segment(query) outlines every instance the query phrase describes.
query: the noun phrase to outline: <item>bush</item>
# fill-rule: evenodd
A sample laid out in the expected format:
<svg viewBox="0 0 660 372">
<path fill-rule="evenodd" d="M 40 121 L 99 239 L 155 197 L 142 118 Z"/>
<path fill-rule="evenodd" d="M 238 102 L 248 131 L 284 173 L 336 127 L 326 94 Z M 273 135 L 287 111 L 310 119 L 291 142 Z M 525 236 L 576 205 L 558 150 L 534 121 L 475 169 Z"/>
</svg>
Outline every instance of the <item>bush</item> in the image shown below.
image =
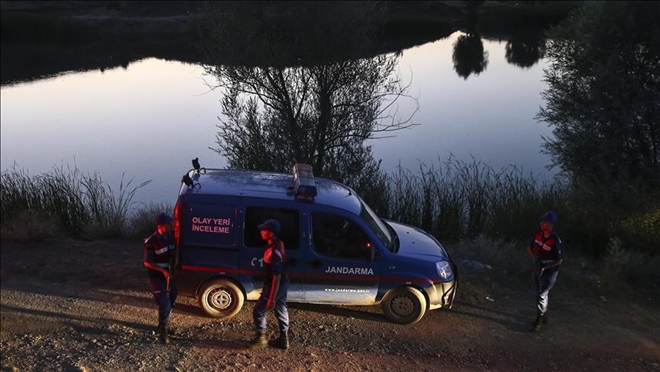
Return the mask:
<svg viewBox="0 0 660 372">
<path fill-rule="evenodd" d="M 622 288 L 624 284 L 629 285 L 638 286 L 642 288 L 651 286 L 660 281 L 660 256 L 652 256 L 626 248 L 625 244 L 620 238 L 612 238 L 608 244 L 606 253 L 602 260 L 602 270 L 603 285 L 607 288 L 611 290 Z"/>
</svg>

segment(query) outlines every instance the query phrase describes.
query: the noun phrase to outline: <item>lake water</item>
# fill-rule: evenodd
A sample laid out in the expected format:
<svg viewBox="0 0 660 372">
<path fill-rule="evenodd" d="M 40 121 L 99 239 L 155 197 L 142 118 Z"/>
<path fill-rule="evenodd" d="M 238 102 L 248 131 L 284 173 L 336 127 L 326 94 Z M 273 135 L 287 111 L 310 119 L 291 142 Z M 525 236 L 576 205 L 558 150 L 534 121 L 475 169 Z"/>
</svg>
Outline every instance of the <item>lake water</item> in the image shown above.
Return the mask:
<svg viewBox="0 0 660 372">
<path fill-rule="evenodd" d="M 151 179 L 149 184 L 138 191 L 133 200 L 138 203 L 174 203 L 182 174 L 191 168 L 191 158 L 199 157 L 202 167 L 226 167 L 225 159 L 209 148 L 216 148 L 215 138 L 221 112 L 219 91 L 209 91 L 204 82 L 215 82 L 199 65 L 149 58 L 128 64 L 126 68 L 69 73 L 56 77 L 3 87 L 1 93 L 1 167 L 4 172 L 14 165 L 34 175 L 52 171 L 54 167 L 76 167 L 85 173 L 98 173 L 114 190 L 118 190 L 123 175 L 123 183 L 133 180 L 132 186 Z M 453 44 L 461 33 L 457 32 L 446 38 L 405 50 L 399 60 L 399 76 L 410 84 L 409 93 L 418 98 L 419 110 L 412 119 L 420 125 L 394 133 L 394 137 L 370 141 L 376 159 L 382 159 L 382 168 L 389 173 L 399 164 L 415 172 L 421 163 L 437 167 L 451 155 L 469 163 L 473 158 L 497 169 L 513 165 L 542 179 L 550 179 L 555 172 L 546 170 L 550 158 L 540 153 L 542 136 L 551 137 L 551 129 L 533 119 L 543 104 L 541 93 L 546 87 L 542 80 L 546 60 L 541 60 L 530 68 L 520 68 L 505 61 L 505 41 L 482 40 L 489 57 L 486 71 L 464 79 L 455 72 L 452 59 Z M 400 116 L 405 117 L 414 113 L 413 101 L 402 99 L 399 105 Z"/>
</svg>

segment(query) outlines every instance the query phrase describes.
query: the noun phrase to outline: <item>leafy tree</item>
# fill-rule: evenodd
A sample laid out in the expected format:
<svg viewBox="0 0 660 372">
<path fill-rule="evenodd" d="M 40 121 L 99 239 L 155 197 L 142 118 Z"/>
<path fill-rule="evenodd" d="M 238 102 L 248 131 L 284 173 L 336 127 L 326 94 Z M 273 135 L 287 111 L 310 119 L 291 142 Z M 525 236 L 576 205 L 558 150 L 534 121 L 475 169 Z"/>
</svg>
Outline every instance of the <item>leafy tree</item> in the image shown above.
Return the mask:
<svg viewBox="0 0 660 372">
<path fill-rule="evenodd" d="M 588 2 L 550 33 L 547 54 L 550 64 L 544 75 L 549 88 L 542 94 L 548 103 L 538 113 L 538 118 L 554 127 L 552 139 L 545 138 L 544 151 L 550 155 L 555 166 L 559 166 L 571 182 L 574 203 L 571 214 L 579 223 L 572 224 L 572 228 L 581 230 L 586 245 L 594 254 L 602 254 L 610 238 L 625 237 L 627 245 L 657 252 L 660 241 L 660 225 L 657 218 L 660 209 L 660 27 L 657 21 L 660 17 L 660 7 L 654 2 Z"/>
<path fill-rule="evenodd" d="M 628 192 L 631 185 L 648 190 L 660 187 L 660 27 L 657 21 L 660 17 L 660 7 L 655 2 L 589 2 L 566 21 L 552 31 L 547 51 L 550 67 L 544 74 L 549 89 L 542 94 L 547 101 L 546 107 L 541 109 L 538 117 L 554 127 L 554 139 L 546 139 L 544 149 L 552 157 L 554 164 L 558 165 L 574 179 L 594 184 L 627 185 L 618 191 Z"/>
</svg>

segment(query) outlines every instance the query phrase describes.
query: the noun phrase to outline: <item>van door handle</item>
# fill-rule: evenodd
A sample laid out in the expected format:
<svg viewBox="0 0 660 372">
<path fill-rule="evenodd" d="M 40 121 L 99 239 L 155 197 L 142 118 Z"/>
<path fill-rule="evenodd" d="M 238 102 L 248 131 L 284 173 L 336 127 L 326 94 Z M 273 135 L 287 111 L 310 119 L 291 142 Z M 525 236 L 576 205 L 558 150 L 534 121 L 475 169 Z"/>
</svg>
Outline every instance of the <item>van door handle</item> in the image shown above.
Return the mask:
<svg viewBox="0 0 660 372">
<path fill-rule="evenodd" d="M 315 260 L 310 262 L 310 265 L 315 268 L 319 268 L 323 266 L 323 263 L 319 260 Z"/>
<path fill-rule="evenodd" d="M 297 265 L 298 262 L 297 259 L 293 258 L 295 259 L 291 259 L 288 261 L 288 265 L 293 267 Z"/>
</svg>

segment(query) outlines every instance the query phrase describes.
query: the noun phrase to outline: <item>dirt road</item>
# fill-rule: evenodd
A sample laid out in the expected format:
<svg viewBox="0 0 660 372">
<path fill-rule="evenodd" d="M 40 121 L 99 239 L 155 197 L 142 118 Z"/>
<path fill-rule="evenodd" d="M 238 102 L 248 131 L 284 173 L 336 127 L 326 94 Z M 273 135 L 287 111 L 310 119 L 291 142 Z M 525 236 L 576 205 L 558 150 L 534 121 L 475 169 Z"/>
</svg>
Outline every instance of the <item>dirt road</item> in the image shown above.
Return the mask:
<svg viewBox="0 0 660 372">
<path fill-rule="evenodd" d="M 417 324 L 406 326 L 389 323 L 379 308 L 350 307 L 290 304 L 292 327 L 291 348 L 286 352 L 272 348 L 253 350 L 246 349 L 246 340 L 252 336 L 250 313 L 254 302 L 248 302 L 237 317 L 223 322 L 204 316 L 194 299 L 182 298 L 171 319 L 177 335 L 170 345 L 159 345 L 155 331 L 156 307 L 151 296 L 145 271 L 141 266 L 142 242 L 117 240 L 96 242 L 62 241 L 43 244 L 21 244 L 1 242 L 1 327 L 0 338 L 2 371 L 388 371 L 660 371 L 660 312 L 655 298 L 649 298 L 648 303 L 629 303 L 578 292 L 560 279 L 552 294 L 550 320 L 547 327 L 536 333 L 528 332 L 528 324 L 534 315 L 533 290 L 524 283 L 509 283 L 495 273 L 463 271 L 456 304 L 452 310 L 432 310 Z M 269 326 L 275 330 L 274 317 L 269 313 Z"/>
</svg>

